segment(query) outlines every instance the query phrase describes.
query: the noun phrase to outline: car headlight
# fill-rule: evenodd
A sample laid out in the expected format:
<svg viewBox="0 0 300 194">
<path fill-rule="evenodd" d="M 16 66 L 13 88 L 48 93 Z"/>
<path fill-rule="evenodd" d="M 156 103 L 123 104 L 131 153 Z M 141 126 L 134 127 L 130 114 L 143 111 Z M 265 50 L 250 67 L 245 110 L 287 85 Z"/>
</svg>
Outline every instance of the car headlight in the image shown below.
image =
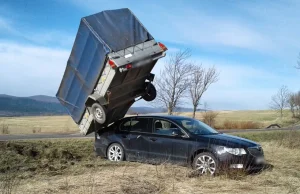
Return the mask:
<svg viewBox="0 0 300 194">
<path fill-rule="evenodd" d="M 217 150 L 216 148 L 218 154 L 221 155 L 227 152 L 228 153 L 239 156 L 243 155 L 247 154 L 246 153 L 245 149 L 241 148 L 230 148 L 223 146 L 219 146 L 218 148 L 217 146 Z"/>
</svg>

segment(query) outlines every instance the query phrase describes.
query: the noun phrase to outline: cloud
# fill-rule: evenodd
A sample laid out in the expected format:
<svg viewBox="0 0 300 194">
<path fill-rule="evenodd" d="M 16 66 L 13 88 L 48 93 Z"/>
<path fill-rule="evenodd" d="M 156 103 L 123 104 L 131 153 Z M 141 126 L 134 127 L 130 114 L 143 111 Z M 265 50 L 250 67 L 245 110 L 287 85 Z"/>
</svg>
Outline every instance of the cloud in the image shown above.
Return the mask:
<svg viewBox="0 0 300 194">
<path fill-rule="evenodd" d="M 26 41 L 27 42 L 43 45 L 54 45 L 57 47 L 66 47 L 70 48 L 72 45 L 75 39 L 75 34 L 72 35 L 63 31 L 60 30 L 50 29 L 30 31 L 26 30 L 21 30 L 15 27 L 17 23 L 13 21 L 0 16 L 0 33 L 7 35 L 5 36 L 13 37 L 13 39 L 18 38 Z"/>
<path fill-rule="evenodd" d="M 0 65 L 1 69 L 0 74 L 0 83 L 1 93 L 3 93 L 20 96 L 26 96 L 38 94 L 55 95 L 60 83 L 70 52 L 62 49 L 53 49 L 45 47 L 32 45 L 23 45 L 11 42 L 0 41 Z"/>
<path fill-rule="evenodd" d="M 176 36 L 173 41 L 179 40 L 188 44 L 197 44 L 203 47 L 207 46 L 211 47 L 215 47 L 219 46 L 246 49 L 263 52 L 267 50 L 272 50 L 273 45 L 269 38 L 260 33 L 254 29 L 233 19 L 222 19 L 205 14 L 201 13 L 196 13 L 194 12 L 181 17 L 174 15 L 168 17 L 170 24 L 174 29 Z"/>
<path fill-rule="evenodd" d="M 202 10 L 193 7 L 188 4 L 180 2 L 170 4 L 170 3 L 159 4 L 153 5 L 153 3 L 143 7 L 142 12 L 137 4 L 130 6 L 133 11 L 152 34 L 159 39 L 181 44 L 186 45 L 192 45 L 201 47 L 219 49 L 218 47 L 244 49 L 262 52 L 269 52 L 273 50 L 274 45 L 267 34 L 262 33 L 256 28 L 247 24 L 234 17 L 222 16 L 222 12 L 216 14 L 211 11 L 205 10 L 205 6 Z M 101 2 L 93 1 L 71 0 L 75 5 L 95 11 L 100 11 L 95 9 L 96 5 L 104 4 Z M 108 3 L 113 7 L 115 7 L 117 3 Z M 157 10 L 154 13 L 153 10 Z"/>
</svg>

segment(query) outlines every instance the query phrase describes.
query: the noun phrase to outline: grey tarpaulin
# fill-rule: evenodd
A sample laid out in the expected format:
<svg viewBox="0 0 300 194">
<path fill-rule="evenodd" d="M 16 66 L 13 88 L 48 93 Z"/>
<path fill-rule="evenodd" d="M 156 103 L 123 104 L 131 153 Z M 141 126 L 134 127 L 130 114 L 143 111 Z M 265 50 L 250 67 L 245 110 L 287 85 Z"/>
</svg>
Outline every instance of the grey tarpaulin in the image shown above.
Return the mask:
<svg viewBox="0 0 300 194">
<path fill-rule="evenodd" d="M 88 96 L 92 93 L 101 73 L 108 53 L 121 50 L 140 43 L 154 39 L 150 34 L 128 8 L 124 9 L 112 10 L 105 11 L 82 18 L 80 24 L 72 50 L 65 71 L 63 78 L 56 96 L 64 107 L 65 106 L 68 112 L 76 123 L 79 123 L 85 110 L 85 102 Z"/>
</svg>

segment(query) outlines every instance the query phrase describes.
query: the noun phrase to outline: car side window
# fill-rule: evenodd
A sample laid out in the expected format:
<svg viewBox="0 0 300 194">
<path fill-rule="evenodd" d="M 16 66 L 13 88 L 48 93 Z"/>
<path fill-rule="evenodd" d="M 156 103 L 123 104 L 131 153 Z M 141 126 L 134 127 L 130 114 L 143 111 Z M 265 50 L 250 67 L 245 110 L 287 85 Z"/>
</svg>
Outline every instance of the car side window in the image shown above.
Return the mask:
<svg viewBox="0 0 300 194">
<path fill-rule="evenodd" d="M 122 123 L 124 124 L 121 125 L 121 129 L 122 131 L 139 132 L 150 133 L 152 132 L 151 127 L 150 119 L 148 118 L 133 118 L 129 120 Z"/>
<path fill-rule="evenodd" d="M 181 136 L 184 135 L 184 134 L 180 128 L 176 125 L 168 121 L 162 120 L 155 120 L 154 125 L 154 133 L 158 134 L 163 135 L 173 136 L 177 134 Z"/>
<path fill-rule="evenodd" d="M 120 130 L 123 131 L 128 131 L 129 133 L 131 125 L 131 120 L 126 120 L 128 121 L 124 121 L 120 126 Z"/>
</svg>

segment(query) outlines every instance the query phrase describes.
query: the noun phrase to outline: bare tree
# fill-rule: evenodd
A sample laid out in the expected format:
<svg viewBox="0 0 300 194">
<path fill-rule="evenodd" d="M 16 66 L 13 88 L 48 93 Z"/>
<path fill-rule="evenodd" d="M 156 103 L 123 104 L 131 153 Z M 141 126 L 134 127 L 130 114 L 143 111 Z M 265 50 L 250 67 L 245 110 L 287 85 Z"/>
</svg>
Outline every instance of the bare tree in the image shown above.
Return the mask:
<svg viewBox="0 0 300 194">
<path fill-rule="evenodd" d="M 172 115 L 174 110 L 180 103 L 181 99 L 185 96 L 185 92 L 187 91 L 189 82 L 189 77 L 193 69 L 193 65 L 187 61 L 191 55 L 191 51 L 188 49 L 185 50 L 181 50 L 170 56 L 162 71 L 160 73 L 160 77 L 156 81 L 157 94 L 156 101 L 157 105 L 161 105 L 167 109 L 169 115 Z"/>
<path fill-rule="evenodd" d="M 280 113 L 280 117 L 282 118 L 283 116 L 283 112 L 284 108 L 286 108 L 288 104 L 289 94 L 288 87 L 283 85 L 276 94 L 272 96 L 271 106 L 271 109 L 276 110 Z"/>
<path fill-rule="evenodd" d="M 195 118 L 195 114 L 198 107 L 200 103 L 201 98 L 204 92 L 207 91 L 207 90 L 211 84 L 217 82 L 219 78 L 219 74 L 215 68 L 216 67 L 211 67 L 207 69 L 206 69 L 201 66 L 195 66 L 194 69 L 193 73 L 192 73 L 190 82 L 189 89 L 190 96 L 192 100 L 193 108 L 193 118 Z"/>
<path fill-rule="evenodd" d="M 203 117 L 202 121 L 208 125 L 212 127 L 215 127 L 216 119 L 218 115 L 218 112 L 216 112 L 209 110 L 209 108 L 207 102 L 204 102 L 204 107 L 203 105 L 204 112 L 202 112 L 202 119 Z"/>
<path fill-rule="evenodd" d="M 288 104 L 293 117 L 294 118 L 300 118 L 300 91 L 296 93 L 292 93 L 289 95 Z"/>
<path fill-rule="evenodd" d="M 288 103 L 288 105 L 292 114 L 292 117 L 295 118 L 295 106 L 296 108 L 295 96 L 292 92 L 289 96 Z"/>
</svg>

